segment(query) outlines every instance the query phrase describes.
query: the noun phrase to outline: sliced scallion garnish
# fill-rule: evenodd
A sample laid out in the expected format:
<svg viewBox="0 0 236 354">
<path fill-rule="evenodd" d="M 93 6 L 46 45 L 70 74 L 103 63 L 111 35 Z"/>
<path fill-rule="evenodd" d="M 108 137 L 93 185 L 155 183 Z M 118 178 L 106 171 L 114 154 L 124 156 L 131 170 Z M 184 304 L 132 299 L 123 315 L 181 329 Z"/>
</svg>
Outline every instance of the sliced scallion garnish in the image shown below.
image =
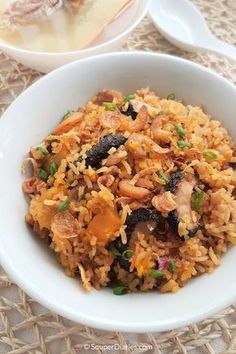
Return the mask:
<svg viewBox="0 0 236 354">
<path fill-rule="evenodd" d="M 38 176 L 41 180 L 46 181 L 47 181 L 48 177 L 48 173 L 43 169 L 41 169 L 43 168 L 39 169 L 38 174 Z"/>
<path fill-rule="evenodd" d="M 67 197 L 63 200 L 65 201 L 63 201 L 59 204 L 58 209 L 59 212 L 63 212 L 69 208 L 70 202 L 69 198 Z"/>
<path fill-rule="evenodd" d="M 115 111 L 117 108 L 116 104 L 109 102 L 103 102 L 103 104 L 102 104 L 105 108 L 106 110 L 111 111 Z"/>
<path fill-rule="evenodd" d="M 75 112 L 73 111 L 75 110 L 67 110 L 64 115 L 63 118 Z"/>
<path fill-rule="evenodd" d="M 167 177 L 162 171 L 158 171 L 157 173 L 156 171 L 157 176 L 162 179 L 165 183 L 166 185 L 169 181 Z"/>
<path fill-rule="evenodd" d="M 164 272 L 160 270 L 153 270 L 148 274 L 154 278 L 158 278 L 163 276 L 164 274 Z"/>
<path fill-rule="evenodd" d="M 215 153 L 211 151 L 205 151 L 204 153 L 203 151 L 203 155 L 206 159 L 213 160 L 217 158 L 217 157 L 216 153 Z"/>
<path fill-rule="evenodd" d="M 124 286 L 120 285 L 120 286 L 113 287 L 113 294 L 116 295 L 122 295 L 127 294 L 128 290 L 126 286 Z"/>
<path fill-rule="evenodd" d="M 193 192 L 191 202 L 192 200 L 192 208 L 196 211 L 198 212 L 201 206 L 201 204 L 204 198 L 205 194 L 203 191 L 198 191 L 200 192 Z"/>
<path fill-rule="evenodd" d="M 44 147 L 40 145 L 41 146 L 37 146 L 36 149 L 38 151 L 43 155 L 46 156 L 49 154 L 48 150 Z"/>
<path fill-rule="evenodd" d="M 176 97 L 175 93 L 171 93 L 167 96 L 167 100 L 175 100 L 176 98 Z"/>
<path fill-rule="evenodd" d="M 57 171 L 58 167 L 56 163 L 54 162 L 52 162 L 49 167 L 49 172 L 50 176 L 54 176 L 54 175 Z"/>
<path fill-rule="evenodd" d="M 175 262 L 174 261 L 170 261 L 169 264 L 169 268 L 170 272 L 174 274 L 175 272 L 176 274 L 177 267 Z"/>
<path fill-rule="evenodd" d="M 130 260 L 131 259 L 133 255 L 133 251 L 130 249 L 126 249 L 128 250 L 125 250 L 122 254 L 123 259 L 128 260 Z"/>
<path fill-rule="evenodd" d="M 187 148 L 189 147 L 189 143 L 188 142 L 183 140 L 181 140 L 177 141 L 177 143 L 178 147 L 182 149 Z"/>
<path fill-rule="evenodd" d="M 180 136 L 182 137 L 185 136 L 186 132 L 184 128 L 180 125 L 176 125 L 175 128 L 176 131 L 179 135 Z"/>
<path fill-rule="evenodd" d="M 126 103 L 130 101 L 130 100 L 135 98 L 136 97 L 132 94 L 127 95 L 124 99 L 125 104 Z"/>
<path fill-rule="evenodd" d="M 117 249 L 115 246 L 111 245 L 109 248 L 109 249 L 112 253 L 115 258 L 122 256 L 121 255 L 121 254 Z"/>
</svg>

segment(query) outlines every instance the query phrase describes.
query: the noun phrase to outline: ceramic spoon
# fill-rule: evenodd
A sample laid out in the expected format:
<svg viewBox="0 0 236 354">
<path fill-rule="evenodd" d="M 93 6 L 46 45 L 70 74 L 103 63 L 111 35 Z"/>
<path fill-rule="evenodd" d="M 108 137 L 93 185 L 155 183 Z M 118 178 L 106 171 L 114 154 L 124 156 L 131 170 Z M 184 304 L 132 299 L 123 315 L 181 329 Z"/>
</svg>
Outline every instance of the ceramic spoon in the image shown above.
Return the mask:
<svg viewBox="0 0 236 354">
<path fill-rule="evenodd" d="M 236 61 L 236 48 L 214 37 L 208 28 L 206 22 L 198 9 L 188 0 L 151 0 L 149 13 L 155 25 L 162 35 L 167 38 L 170 42 L 179 47 L 191 51 L 208 51 L 225 56 Z"/>
</svg>

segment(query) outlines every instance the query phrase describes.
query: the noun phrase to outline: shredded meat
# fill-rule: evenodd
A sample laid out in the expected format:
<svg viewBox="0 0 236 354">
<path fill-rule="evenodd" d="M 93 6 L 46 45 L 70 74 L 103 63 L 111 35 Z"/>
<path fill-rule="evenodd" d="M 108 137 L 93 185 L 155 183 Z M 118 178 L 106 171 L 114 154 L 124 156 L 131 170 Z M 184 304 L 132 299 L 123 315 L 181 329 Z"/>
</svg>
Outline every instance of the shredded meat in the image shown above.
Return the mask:
<svg viewBox="0 0 236 354">
<path fill-rule="evenodd" d="M 179 236 L 183 236 L 185 232 L 182 226 L 185 225 L 188 231 L 186 236 L 193 237 L 199 229 L 200 225 L 193 221 L 193 218 L 191 206 L 191 201 L 192 193 L 197 181 L 194 175 L 188 174 L 184 174 L 180 170 L 175 173 L 172 180 L 169 184 L 169 188 L 175 193 L 175 201 L 177 205 L 176 210 L 169 211 L 168 218 L 168 222 L 173 231 Z M 181 229 L 179 228 L 181 224 Z"/>
<path fill-rule="evenodd" d="M 195 177 L 191 175 L 187 181 L 187 178 L 184 178 L 178 183 L 176 192 L 175 197 L 176 195 L 177 212 L 179 219 L 184 221 L 185 223 L 190 224 L 192 223 L 192 218 L 191 199 L 192 193 L 195 186 L 197 182 Z"/>
</svg>

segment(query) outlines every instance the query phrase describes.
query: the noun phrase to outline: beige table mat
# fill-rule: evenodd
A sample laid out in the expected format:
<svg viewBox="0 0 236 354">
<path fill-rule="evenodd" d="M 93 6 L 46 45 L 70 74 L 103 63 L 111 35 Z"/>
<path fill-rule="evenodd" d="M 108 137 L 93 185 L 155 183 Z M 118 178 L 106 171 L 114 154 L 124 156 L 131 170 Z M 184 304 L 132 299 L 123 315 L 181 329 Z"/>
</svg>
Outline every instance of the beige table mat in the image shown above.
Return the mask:
<svg viewBox="0 0 236 354">
<path fill-rule="evenodd" d="M 25 353 L 36 354 L 72 354 L 80 352 L 85 353 L 161 353 L 166 354 L 189 353 L 193 354 L 204 353 L 236 353 L 236 305 L 233 305 L 215 316 L 192 326 L 158 334 L 133 335 L 111 332 L 104 332 L 85 327 L 67 320 L 49 311 L 30 298 L 8 278 L 4 271 L 0 269 L 0 353 L 19 354 Z M 236 62 L 231 62 L 224 58 L 220 58 L 213 55 L 188 53 L 178 49 L 166 41 L 156 30 L 150 20 L 146 18 L 129 39 L 124 49 L 133 50 L 142 50 L 169 53 L 190 59 L 214 70 L 236 83 Z M 213 32 L 220 38 L 236 46 L 236 0 L 194 0 L 205 15 Z M 22 66 L 0 53 L 0 110 L 4 111 L 19 93 L 42 75 Z M 110 349 L 107 345 L 113 345 Z"/>
</svg>

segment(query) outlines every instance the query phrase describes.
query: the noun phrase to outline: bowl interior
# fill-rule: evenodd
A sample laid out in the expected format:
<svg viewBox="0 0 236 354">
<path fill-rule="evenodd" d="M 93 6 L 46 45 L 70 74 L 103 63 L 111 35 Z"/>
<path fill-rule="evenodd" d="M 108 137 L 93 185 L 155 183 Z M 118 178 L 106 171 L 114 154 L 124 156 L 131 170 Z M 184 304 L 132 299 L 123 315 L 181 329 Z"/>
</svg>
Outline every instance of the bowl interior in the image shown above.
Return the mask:
<svg viewBox="0 0 236 354">
<path fill-rule="evenodd" d="M 55 260 L 54 256 L 48 249 L 30 230 L 24 222 L 24 215 L 27 209 L 27 202 L 23 195 L 21 188 L 23 177 L 20 172 L 20 166 L 31 145 L 35 145 L 54 128 L 68 109 L 73 109 L 83 104 L 100 90 L 106 88 L 118 89 L 128 94 L 141 87 L 150 86 L 158 95 L 165 96 L 171 92 L 175 92 L 177 97 L 190 104 L 202 104 L 211 115 L 222 122 L 236 140 L 235 113 L 236 89 L 225 80 L 193 63 L 170 56 L 146 53 L 117 53 L 87 59 L 70 64 L 53 72 L 36 83 L 17 98 L 0 121 L 0 208 L 1 212 L 0 223 L 0 259 L 3 266 L 13 279 L 28 293 L 47 307 L 73 320 L 98 328 L 135 332 L 156 331 L 169 329 L 197 321 L 228 305 L 236 299 L 235 249 L 231 249 L 223 259 L 222 264 L 213 274 L 199 277 L 190 282 L 175 294 L 161 295 L 155 292 L 122 296 L 115 296 L 108 290 L 85 292 L 78 281 L 65 276 L 62 269 Z"/>
<path fill-rule="evenodd" d="M 131 5 L 111 22 L 96 38 L 88 47 L 92 47 L 106 42 L 113 39 L 114 38 L 123 32 L 131 26 L 143 12 L 144 10 L 145 5 L 145 1 L 134 1 Z"/>
</svg>

